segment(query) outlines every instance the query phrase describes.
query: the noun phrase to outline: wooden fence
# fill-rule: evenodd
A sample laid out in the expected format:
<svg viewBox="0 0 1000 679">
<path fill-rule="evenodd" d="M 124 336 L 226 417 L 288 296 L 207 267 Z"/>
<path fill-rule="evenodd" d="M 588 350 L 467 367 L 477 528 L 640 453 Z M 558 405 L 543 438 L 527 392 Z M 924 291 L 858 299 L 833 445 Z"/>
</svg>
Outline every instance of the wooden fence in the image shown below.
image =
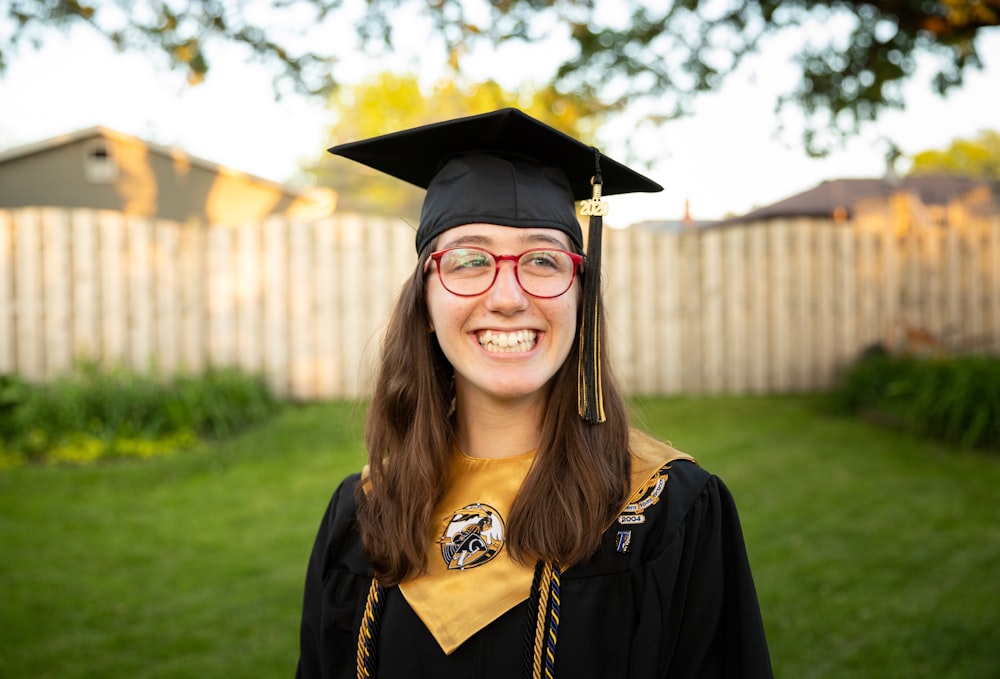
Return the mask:
<svg viewBox="0 0 1000 679">
<path fill-rule="evenodd" d="M 13 371 L 35 382 L 51 379 L 82 359 L 168 375 L 230 365 L 265 374 L 276 392 L 302 400 L 364 395 L 383 324 L 399 287 L 415 264 L 412 229 L 400 222 L 339 215 L 315 223 L 278 219 L 235 227 L 153 221 L 100 211 L 29 208 L 0 212 L 0 374 Z M 853 221 L 781 220 L 672 233 L 636 229 L 608 230 L 605 237 L 605 284 L 615 368 L 630 393 L 754 393 L 807 391 L 830 387 L 838 369 L 874 341 L 930 349 L 945 347 L 998 352 L 1000 336 L 1000 217 L 957 205 L 934 213 L 905 195 L 860 206 Z"/>
</svg>

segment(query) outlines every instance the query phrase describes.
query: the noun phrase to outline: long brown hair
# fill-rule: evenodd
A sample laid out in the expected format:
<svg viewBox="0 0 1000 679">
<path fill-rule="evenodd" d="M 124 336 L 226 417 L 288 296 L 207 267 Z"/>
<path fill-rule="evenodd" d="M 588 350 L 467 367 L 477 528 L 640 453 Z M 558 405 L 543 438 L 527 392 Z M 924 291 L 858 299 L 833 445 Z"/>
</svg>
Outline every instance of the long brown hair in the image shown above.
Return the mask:
<svg viewBox="0 0 1000 679">
<path fill-rule="evenodd" d="M 431 513 L 444 492 L 440 479 L 446 478 L 455 444 L 454 420 L 450 412 L 453 395 L 453 369 L 430 331 L 424 269 L 431 247 L 422 252 L 413 275 L 403 286 L 385 336 L 374 391 L 367 413 L 365 437 L 369 457 L 370 483 L 366 491 L 358 489 L 358 519 L 363 543 L 378 580 L 384 585 L 394 585 L 425 569 Z M 552 380 L 539 445 L 531 470 L 514 500 L 507 526 L 507 545 L 512 557 L 524 564 L 534 559 L 554 560 L 565 566 L 585 560 L 597 550 L 602 534 L 626 499 L 629 472 L 628 419 L 624 398 L 610 368 L 602 308 L 600 336 L 606 423 L 587 425 L 577 413 L 578 342 Z"/>
</svg>

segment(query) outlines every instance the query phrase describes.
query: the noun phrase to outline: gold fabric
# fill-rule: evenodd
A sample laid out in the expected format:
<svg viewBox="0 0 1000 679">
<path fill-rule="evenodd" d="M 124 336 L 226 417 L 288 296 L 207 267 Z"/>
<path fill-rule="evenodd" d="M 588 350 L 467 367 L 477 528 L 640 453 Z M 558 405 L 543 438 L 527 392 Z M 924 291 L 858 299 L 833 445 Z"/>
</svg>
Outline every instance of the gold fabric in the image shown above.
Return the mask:
<svg viewBox="0 0 1000 679">
<path fill-rule="evenodd" d="M 433 635 L 445 653 L 450 653 L 476 632 L 528 597 L 534 569 L 514 563 L 509 557 L 508 550 L 502 549 L 488 562 L 462 570 L 450 569 L 442 554 L 440 539 L 456 513 L 464 507 L 484 504 L 497 510 L 502 520 L 506 522 L 512 502 L 526 475 L 534 457 L 534 451 L 514 457 L 495 459 L 471 458 L 459 452 L 454 456 L 445 495 L 435 510 L 430 533 L 430 550 L 427 573 L 400 583 L 400 588 L 407 601 Z M 497 533 L 495 524 L 491 533 Z"/>
<path fill-rule="evenodd" d="M 492 558 L 480 550 L 481 560 L 461 561 L 460 551 L 450 558 L 446 556 L 456 542 L 447 535 L 464 521 L 470 528 L 460 533 L 488 551 L 505 537 L 505 523 L 515 496 L 528 472 L 534 457 L 534 451 L 513 457 L 497 459 L 471 458 L 457 451 L 454 456 L 444 497 L 436 508 L 429 536 L 428 572 L 401 583 L 400 588 L 407 601 L 423 622 L 446 654 L 450 654 L 466 640 L 529 596 L 534 568 L 515 563 L 501 545 Z M 650 485 L 661 478 L 660 469 L 671 460 L 692 458 L 634 429 L 630 434 L 632 464 L 630 504 L 648 493 Z"/>
<path fill-rule="evenodd" d="M 629 446 L 632 457 L 631 463 L 632 467 L 631 472 L 632 490 L 634 494 L 641 490 L 647 481 L 654 477 L 664 465 L 677 460 L 684 460 L 695 462 L 694 458 L 675 449 L 670 445 L 653 438 L 633 428 L 630 432 Z"/>
</svg>

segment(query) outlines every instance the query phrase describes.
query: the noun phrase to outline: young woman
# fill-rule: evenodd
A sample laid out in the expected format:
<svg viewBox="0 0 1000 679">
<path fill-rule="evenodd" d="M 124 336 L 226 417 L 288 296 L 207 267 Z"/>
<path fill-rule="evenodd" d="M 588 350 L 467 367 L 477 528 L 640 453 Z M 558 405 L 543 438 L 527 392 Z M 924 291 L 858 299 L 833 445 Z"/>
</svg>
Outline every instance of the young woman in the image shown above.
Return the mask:
<svg viewBox="0 0 1000 679">
<path fill-rule="evenodd" d="M 734 501 L 721 481 L 698 466 L 691 458 L 630 428 L 624 398 L 610 373 L 600 297 L 600 194 L 661 190 L 650 180 L 513 108 L 338 146 L 330 150 L 428 189 L 416 238 L 418 262 L 399 298 L 387 332 L 365 430 L 370 464 L 338 487 L 322 520 L 307 571 L 297 677 L 656 678 L 771 677 L 771 669 L 759 610 Z M 573 201 L 582 199 L 591 219 L 588 256 Z"/>
</svg>

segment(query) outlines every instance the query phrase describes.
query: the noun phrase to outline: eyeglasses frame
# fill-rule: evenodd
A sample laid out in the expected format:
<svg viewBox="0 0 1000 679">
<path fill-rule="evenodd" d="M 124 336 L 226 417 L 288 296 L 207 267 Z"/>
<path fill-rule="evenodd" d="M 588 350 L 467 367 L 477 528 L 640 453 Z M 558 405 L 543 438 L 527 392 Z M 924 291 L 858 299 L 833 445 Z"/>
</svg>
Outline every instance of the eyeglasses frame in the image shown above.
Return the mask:
<svg viewBox="0 0 1000 679">
<path fill-rule="evenodd" d="M 559 297 L 568 292 L 576 278 L 577 273 L 582 271 L 582 265 L 585 260 L 584 256 L 570 251 L 552 247 L 532 248 L 517 255 L 510 254 L 498 255 L 480 247 L 459 245 L 430 253 L 425 268 L 425 272 L 433 260 L 442 287 L 451 294 L 461 297 L 475 297 L 486 293 L 494 286 L 499 275 L 501 261 L 511 261 L 514 266 L 514 275 L 519 287 L 525 294 L 538 299 L 553 299 Z M 445 283 L 441 272 L 440 259 L 451 250 L 473 250 L 482 252 L 492 257 L 495 262 L 494 275 L 493 279 L 482 292 L 472 294 L 453 292 Z M 555 295 L 538 295 L 531 292 L 526 289 L 520 279 L 519 272 L 519 262 L 522 257 L 533 252 L 558 252 L 568 255 L 573 263 L 572 275 L 568 284 L 563 291 Z"/>
</svg>

